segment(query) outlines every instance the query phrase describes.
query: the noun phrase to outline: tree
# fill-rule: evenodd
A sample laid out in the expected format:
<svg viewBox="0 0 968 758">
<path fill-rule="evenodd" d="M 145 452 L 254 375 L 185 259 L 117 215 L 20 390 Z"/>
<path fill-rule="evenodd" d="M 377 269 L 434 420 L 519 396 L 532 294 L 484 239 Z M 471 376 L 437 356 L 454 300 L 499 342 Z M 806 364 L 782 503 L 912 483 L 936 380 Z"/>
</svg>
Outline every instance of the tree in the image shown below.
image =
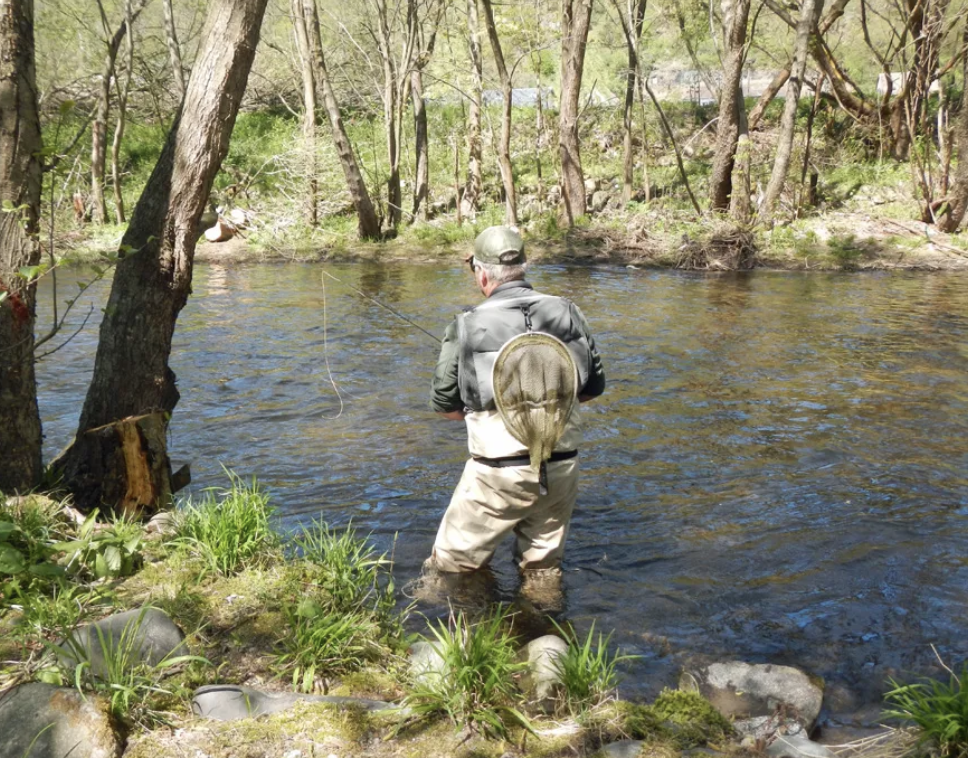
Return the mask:
<svg viewBox="0 0 968 758">
<path fill-rule="evenodd" d="M 318 191 L 316 139 L 316 78 L 314 70 L 313 51 L 308 30 L 315 13 L 314 0 L 291 0 L 291 13 L 300 65 L 304 109 L 302 128 L 305 151 L 308 157 L 307 165 L 308 195 L 306 202 L 307 223 L 314 227 L 318 224 Z"/>
<path fill-rule="evenodd" d="M 94 433 L 133 417 L 160 414 L 164 427 L 179 398 L 174 374 L 168 364 L 175 324 L 190 292 L 197 230 L 216 174 L 228 150 L 229 141 L 254 55 L 267 0 L 213 0 L 208 12 L 203 41 L 188 84 L 185 97 L 160 156 L 133 213 L 129 226 L 122 239 L 118 264 L 102 322 L 92 378 L 73 443 L 54 466 L 60 471 L 78 506 L 86 510 L 103 505 L 113 508 L 118 502 L 102 502 L 109 493 L 124 492 L 126 449 L 121 446 L 131 438 Z M 157 482 L 137 508 L 157 508 L 167 494 L 165 482 Z"/>
<path fill-rule="evenodd" d="M 938 225 L 942 232 L 954 233 L 962 222 L 968 208 L 968 55 L 963 57 L 962 72 L 963 89 L 960 107 L 955 128 L 955 137 L 958 153 L 958 161 L 955 172 L 955 180 L 947 212 L 940 216 Z M 968 16 L 966 16 L 963 29 L 963 46 L 968 50 Z"/>
<path fill-rule="evenodd" d="M 467 120 L 468 174 L 467 183 L 461 203 L 462 212 L 472 216 L 476 210 L 483 186 L 482 175 L 481 109 L 483 94 L 483 61 L 480 40 L 480 28 L 477 4 L 477 0 L 467 0 L 468 49 L 471 61 L 472 87 Z"/>
<path fill-rule="evenodd" d="M 561 75 L 559 113 L 559 151 L 561 163 L 562 199 L 565 218 L 569 226 L 573 225 L 576 219 L 586 213 L 585 187 L 580 155 L 580 146 L 578 126 L 580 91 L 592 9 L 592 0 L 562 0 L 561 35 Z"/>
<path fill-rule="evenodd" d="M 408 0 L 408 27 L 412 28 L 416 43 L 416 49 L 410 72 L 410 83 L 414 128 L 415 170 L 414 192 L 412 216 L 415 220 L 420 213 L 427 221 L 427 202 L 429 194 L 429 139 L 426 106 L 423 90 L 423 71 L 430 61 L 433 54 L 438 29 L 446 6 L 442 0 L 430 0 L 424 10 L 420 8 L 416 0 Z"/>
<path fill-rule="evenodd" d="M 36 92 L 33 23 L 34 10 L 32 0 L 0 0 L 0 204 L 0 389 L 0 492 L 25 491 L 38 483 L 42 473 L 41 424 L 37 403 L 34 367 L 34 334 L 36 283 L 28 268 L 39 265 L 41 253 L 37 238 L 42 180 L 40 157 L 42 150 L 41 132 Z"/>
<path fill-rule="evenodd" d="M 180 46 L 177 33 L 172 5 L 172 0 L 162 0 L 165 26 L 165 35 L 168 51 L 170 64 L 172 69 L 176 97 L 179 104 L 184 98 L 186 87 Z"/>
<path fill-rule="evenodd" d="M 627 20 L 623 19 L 623 30 L 627 28 L 631 32 L 625 35 L 628 65 L 623 115 L 624 138 L 623 143 L 623 183 L 622 202 L 627 203 L 631 200 L 632 194 L 634 160 L 632 138 L 632 117 L 639 67 L 638 42 L 641 38 L 646 7 L 646 0 L 627 0 Z M 617 10 L 621 15 L 621 10 L 618 6 L 618 0 L 614 0 Z"/>
<path fill-rule="evenodd" d="M 816 27 L 818 16 L 822 10 L 823 0 L 802 0 L 794 47 L 793 61 L 790 68 L 787 90 L 772 174 L 759 210 L 760 219 L 768 223 L 772 218 L 775 205 L 785 183 L 791 160 L 797 111 L 806 65 L 810 35 Z"/>
<path fill-rule="evenodd" d="M 724 212 L 728 210 L 734 194 L 733 172 L 741 133 L 746 133 L 746 116 L 742 90 L 742 71 L 746 55 L 747 29 L 751 5 L 750 0 L 722 0 L 722 21 L 725 44 L 723 59 L 723 80 L 720 97 L 716 147 L 710 182 L 710 208 L 714 211 Z M 737 212 L 742 216 L 742 207 Z"/>
<path fill-rule="evenodd" d="M 498 159 L 505 196 L 505 224 L 515 226 L 518 222 L 516 193 L 510 147 L 511 138 L 513 86 L 510 72 L 507 67 L 494 16 L 492 0 L 482 0 L 487 32 L 502 89 L 502 107 L 501 134 L 498 152 Z"/>
</svg>

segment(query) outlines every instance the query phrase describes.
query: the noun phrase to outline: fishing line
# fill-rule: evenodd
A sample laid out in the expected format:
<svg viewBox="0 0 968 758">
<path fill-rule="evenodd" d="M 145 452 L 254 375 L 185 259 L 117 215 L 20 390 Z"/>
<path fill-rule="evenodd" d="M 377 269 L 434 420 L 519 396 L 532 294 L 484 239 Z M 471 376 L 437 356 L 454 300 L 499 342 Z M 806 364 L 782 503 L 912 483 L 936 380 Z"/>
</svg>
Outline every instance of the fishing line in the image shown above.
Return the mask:
<svg viewBox="0 0 968 758">
<path fill-rule="evenodd" d="M 335 416 L 322 416 L 327 420 L 335 420 L 341 417 L 344 409 L 344 402 L 342 396 L 332 373 L 328 357 L 328 322 L 327 301 L 325 279 L 321 277 L 322 292 L 323 298 L 323 351 L 324 361 L 330 381 L 339 400 L 340 405 L 339 410 Z"/>
</svg>

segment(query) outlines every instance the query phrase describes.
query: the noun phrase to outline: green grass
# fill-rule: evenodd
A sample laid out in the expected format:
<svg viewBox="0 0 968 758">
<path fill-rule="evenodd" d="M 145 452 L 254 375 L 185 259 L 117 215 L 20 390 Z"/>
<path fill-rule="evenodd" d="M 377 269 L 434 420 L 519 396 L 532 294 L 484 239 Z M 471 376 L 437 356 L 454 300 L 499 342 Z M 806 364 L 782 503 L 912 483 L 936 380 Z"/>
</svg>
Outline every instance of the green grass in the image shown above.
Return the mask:
<svg viewBox="0 0 968 758">
<path fill-rule="evenodd" d="M 225 489 L 215 488 L 207 490 L 200 502 L 185 504 L 183 519 L 174 543 L 202 560 L 205 572 L 227 576 L 238 572 L 247 567 L 265 562 L 274 552 L 280 543 L 278 537 L 271 528 L 270 521 L 274 511 L 268 496 L 254 477 L 248 483 L 232 472 L 228 472 L 231 487 Z"/>
<path fill-rule="evenodd" d="M 516 662 L 516 643 L 506 630 L 506 618 L 502 612 L 496 611 L 474 624 L 461 612 L 448 623 L 441 622 L 431 629 L 434 639 L 432 643 L 444 660 L 443 672 L 438 675 L 427 673 L 417 682 L 402 703 L 421 720 L 443 715 L 456 725 L 489 737 L 506 739 L 514 726 L 531 730 L 530 722 L 519 709 L 521 696 L 515 685 L 515 677 L 524 671 L 528 664 Z"/>
<path fill-rule="evenodd" d="M 932 745 L 943 758 L 966 758 L 968 754 L 968 661 L 962 667 L 960 674 L 950 669 L 948 681 L 929 680 L 908 684 L 901 684 L 893 679 L 888 680 L 892 689 L 884 695 L 888 708 L 884 713 L 885 717 L 915 724 L 921 731 L 922 744 Z"/>
<path fill-rule="evenodd" d="M 560 705 L 561 709 L 576 716 L 598 705 L 613 696 L 617 680 L 617 664 L 637 657 L 608 651 L 612 635 L 595 634 L 594 622 L 585 639 L 580 641 L 573 629 L 560 627 L 553 622 L 561 635 L 568 643 L 567 651 L 555 659 L 555 665 L 563 686 L 563 701 Z"/>
</svg>

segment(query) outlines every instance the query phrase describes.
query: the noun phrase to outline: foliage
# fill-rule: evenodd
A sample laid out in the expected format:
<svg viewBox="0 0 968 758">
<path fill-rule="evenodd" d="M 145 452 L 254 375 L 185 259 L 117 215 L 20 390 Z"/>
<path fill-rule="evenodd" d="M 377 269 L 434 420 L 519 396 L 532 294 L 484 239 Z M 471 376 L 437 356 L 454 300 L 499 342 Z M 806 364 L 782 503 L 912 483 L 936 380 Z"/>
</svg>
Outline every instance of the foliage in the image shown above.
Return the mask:
<svg viewBox="0 0 968 758">
<path fill-rule="evenodd" d="M 6 507 L 0 515 L 0 592 L 2 596 L 0 607 L 49 585 L 51 581 L 64 575 L 64 569 L 56 563 L 57 550 L 53 546 L 54 539 L 61 534 L 56 514 L 43 504 L 43 499 L 23 498 L 21 503 L 14 507 Z"/>
<path fill-rule="evenodd" d="M 892 689 L 883 696 L 890 707 L 885 712 L 884 716 L 914 723 L 920 729 L 923 742 L 935 745 L 943 758 L 965 758 L 968 754 L 968 661 L 963 665 L 960 675 L 950 669 L 948 682 L 932 680 L 908 684 L 901 684 L 890 678 L 889 683 Z"/>
<path fill-rule="evenodd" d="M 269 525 L 274 511 L 268 496 L 253 477 L 248 483 L 232 472 L 227 471 L 231 485 L 228 489 L 214 488 L 207 489 L 200 503 L 186 503 L 182 523 L 173 542 L 202 559 L 206 572 L 229 575 L 265 560 L 280 541 Z"/>
<path fill-rule="evenodd" d="M 721 714 L 704 698 L 696 692 L 678 690 L 664 689 L 651 707 L 654 714 L 682 749 L 704 745 L 708 742 L 721 740 L 733 732 L 730 721 Z"/>
<path fill-rule="evenodd" d="M 67 568 L 75 573 L 85 572 L 97 579 L 114 578 L 131 576 L 143 563 L 144 528 L 135 519 L 124 516 L 114 517 L 109 525 L 98 525 L 96 520 L 99 513 L 96 508 L 79 527 L 76 538 L 55 544 L 54 549 L 67 554 Z"/>
<path fill-rule="evenodd" d="M 176 666 L 192 662 L 207 663 L 204 659 L 190 655 L 170 656 L 153 666 L 140 660 L 141 628 L 148 608 L 144 608 L 138 616 L 128 623 L 117 640 L 106 634 L 96 625 L 92 627 L 96 633 L 99 654 L 101 659 L 96 668 L 92 663 L 92 652 L 73 637 L 68 637 L 63 649 L 48 646 L 65 660 L 70 679 L 80 692 L 89 691 L 101 695 L 108 701 L 110 714 L 122 724 L 128 726 L 135 724 L 147 728 L 168 722 L 166 714 L 155 707 L 152 701 L 158 696 L 168 696 L 172 693 L 161 686 L 160 682 L 167 671 Z"/>
<path fill-rule="evenodd" d="M 560 706 L 575 716 L 603 702 L 612 695 L 617 679 L 616 667 L 619 663 L 637 658 L 637 656 L 610 653 L 608 649 L 612 634 L 605 636 L 600 632 L 595 637 L 595 624 L 593 623 L 584 641 L 580 640 L 573 628 L 563 628 L 553 621 L 558 631 L 568 643 L 567 651 L 555 659 L 555 665 L 564 688 L 564 699 Z"/>
<path fill-rule="evenodd" d="M 403 704 L 420 720 L 442 714 L 457 725 L 490 737 L 507 738 L 512 727 L 531 729 L 530 723 L 517 707 L 521 696 L 515 685 L 515 679 L 528 664 L 515 662 L 515 641 L 505 629 L 505 615 L 499 609 L 474 624 L 462 612 L 448 622 L 430 628 L 436 641 L 432 643 L 444 661 L 441 673 L 426 672 L 414 685 Z"/>
</svg>

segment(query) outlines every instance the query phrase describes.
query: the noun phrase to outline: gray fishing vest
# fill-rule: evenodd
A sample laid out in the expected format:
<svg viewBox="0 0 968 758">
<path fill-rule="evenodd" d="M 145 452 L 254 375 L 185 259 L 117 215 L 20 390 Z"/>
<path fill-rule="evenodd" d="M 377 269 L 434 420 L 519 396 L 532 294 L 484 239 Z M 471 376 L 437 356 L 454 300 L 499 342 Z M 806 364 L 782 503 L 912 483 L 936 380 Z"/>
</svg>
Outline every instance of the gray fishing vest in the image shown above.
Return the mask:
<svg viewBox="0 0 968 758">
<path fill-rule="evenodd" d="M 508 340 L 527 331 L 541 332 L 553 335 L 564 343 L 574 358 L 578 371 L 578 387 L 580 392 L 587 382 L 591 366 L 591 349 L 573 304 L 564 298 L 538 293 L 532 290 L 524 290 L 525 294 L 517 296 L 492 297 L 481 304 L 459 315 L 457 320 L 459 341 L 458 380 L 460 395 L 467 408 L 473 411 L 492 410 L 496 408 L 492 383 L 492 370 L 498 353 Z"/>
</svg>

